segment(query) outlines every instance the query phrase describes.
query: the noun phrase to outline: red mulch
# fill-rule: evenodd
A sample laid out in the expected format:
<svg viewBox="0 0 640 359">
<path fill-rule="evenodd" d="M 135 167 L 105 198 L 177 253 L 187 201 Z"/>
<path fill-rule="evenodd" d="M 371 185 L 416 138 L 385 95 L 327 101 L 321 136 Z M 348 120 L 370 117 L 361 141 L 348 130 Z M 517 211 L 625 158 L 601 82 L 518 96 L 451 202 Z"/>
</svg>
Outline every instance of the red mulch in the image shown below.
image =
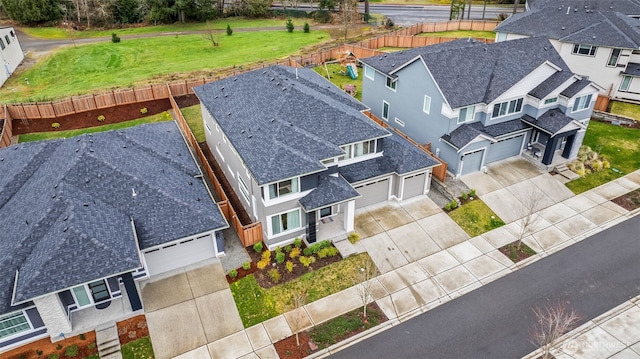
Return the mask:
<svg viewBox="0 0 640 359">
<path fill-rule="evenodd" d="M 640 208 L 640 189 L 635 190 L 628 193 L 613 199 L 612 202 L 618 205 L 627 210 L 631 211 Z"/>
<path fill-rule="evenodd" d="M 117 323 L 119 339 L 122 346 L 123 345 L 140 338 L 144 337 L 149 336 L 149 331 L 148 329 L 145 315 L 140 315 Z"/>
<path fill-rule="evenodd" d="M 84 358 L 98 353 L 96 345 L 95 330 L 84 334 L 84 340 L 77 336 L 53 343 L 48 337 L 19 347 L 1 355 L 2 358 L 11 359 L 43 359 L 53 354 L 58 354 L 59 358 L 65 358 L 65 349 L 74 344 L 78 346 L 78 354 L 75 358 Z M 40 356 L 37 351 L 42 351 Z M 87 348 L 91 345 L 91 349 Z"/>
</svg>

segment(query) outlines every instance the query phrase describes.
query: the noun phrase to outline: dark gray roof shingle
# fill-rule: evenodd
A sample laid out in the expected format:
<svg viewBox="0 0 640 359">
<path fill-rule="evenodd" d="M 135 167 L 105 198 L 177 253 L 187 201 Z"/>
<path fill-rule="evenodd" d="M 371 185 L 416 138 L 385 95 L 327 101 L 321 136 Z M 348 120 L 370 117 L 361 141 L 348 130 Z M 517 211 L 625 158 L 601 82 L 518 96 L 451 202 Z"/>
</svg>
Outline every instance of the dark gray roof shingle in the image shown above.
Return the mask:
<svg viewBox="0 0 640 359">
<path fill-rule="evenodd" d="M 488 44 L 481 43 L 474 40 L 460 40 L 378 56 L 367 58 L 360 60 L 383 73 L 388 74 L 418 57 L 423 59 L 449 104 L 453 109 L 479 103 L 490 103 L 546 61 L 550 62 L 565 72 L 572 73 L 548 40 L 542 37 L 534 37 Z"/>
<path fill-rule="evenodd" d="M 586 78 L 582 78 L 581 80 L 574 82 L 560 93 L 563 96 L 570 98 L 574 96 L 583 89 L 591 84 L 592 82 Z"/>
<path fill-rule="evenodd" d="M 307 212 L 360 197 L 360 194 L 341 176 L 322 175 L 324 176 L 320 176 L 318 186 L 308 194 L 299 200 L 305 211 Z"/>
<path fill-rule="evenodd" d="M 572 77 L 573 73 L 562 71 L 561 72 L 557 72 L 552 75 L 529 92 L 529 96 L 530 95 L 540 100 L 544 98 Z"/>
<path fill-rule="evenodd" d="M 139 263 L 131 225 L 133 219 L 140 246 L 143 249 L 199 233 L 227 227 L 226 221 L 211 198 L 201 179 L 193 177 L 200 173 L 175 123 L 168 122 L 138 126 L 124 130 L 85 135 L 74 138 L 21 144 L 0 149 L 0 215 L 0 267 L 2 271 L 0 278 L 0 313 L 9 312 L 16 269 L 20 271 L 16 300 L 23 300 L 138 267 Z"/>
<path fill-rule="evenodd" d="M 549 7 L 556 8 L 560 7 L 566 9 L 567 7 L 584 9 L 586 5 L 589 9 L 600 10 L 609 10 L 619 12 L 628 15 L 636 15 L 640 14 L 640 2 L 636 0 L 527 0 L 527 5 L 533 10 Z"/>
<path fill-rule="evenodd" d="M 461 125 L 449 134 L 442 136 L 442 139 L 454 146 L 455 148 L 460 149 L 467 145 L 478 136 L 482 135 L 486 136 L 495 141 L 499 140 L 503 136 L 515 133 L 523 130 L 527 128 L 520 119 L 515 119 L 488 126 L 484 126 L 481 122 L 470 123 Z"/>
<path fill-rule="evenodd" d="M 296 69 L 279 66 L 273 66 L 265 69 L 253 71 L 194 88 L 197 95 L 208 111 L 212 114 L 259 185 L 324 170 L 321 160 L 338 156 L 343 153 L 338 146 L 388 136 L 388 132 L 370 120 L 360 112 L 366 108 L 363 104 L 354 99 L 310 69 Z"/>
<path fill-rule="evenodd" d="M 540 116 L 536 119 L 532 117 L 527 115 L 523 116 L 523 120 L 524 122 L 544 131 L 551 135 L 557 134 L 556 133 L 567 125 L 575 120 L 570 117 L 566 116 L 563 112 L 558 109 L 551 109 Z"/>
<path fill-rule="evenodd" d="M 632 76 L 640 76 L 640 64 L 638 63 L 628 63 L 625 69 L 624 74 Z"/>
</svg>

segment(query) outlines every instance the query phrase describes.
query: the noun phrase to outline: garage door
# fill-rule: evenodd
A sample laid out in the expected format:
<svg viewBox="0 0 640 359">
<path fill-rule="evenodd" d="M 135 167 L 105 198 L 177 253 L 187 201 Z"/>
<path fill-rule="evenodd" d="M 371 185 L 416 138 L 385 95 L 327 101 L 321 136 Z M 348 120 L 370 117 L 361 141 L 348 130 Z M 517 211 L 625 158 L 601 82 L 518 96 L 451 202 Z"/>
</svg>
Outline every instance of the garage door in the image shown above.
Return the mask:
<svg viewBox="0 0 640 359">
<path fill-rule="evenodd" d="M 405 177 L 404 182 L 403 194 L 402 199 L 407 199 L 423 194 L 426 174 L 422 173 L 424 174 L 420 174 L 408 177 Z"/>
<path fill-rule="evenodd" d="M 388 194 L 389 178 L 386 179 L 357 186 L 355 188 L 361 195 L 363 197 L 357 198 L 355 204 L 356 208 L 361 208 L 388 200 Z"/>
<path fill-rule="evenodd" d="M 514 137 L 499 141 L 490 145 L 488 151 L 485 161 L 487 163 L 489 163 L 515 156 L 520 154 L 520 149 L 522 145 L 524 135 Z"/>
<path fill-rule="evenodd" d="M 216 256 L 215 249 L 211 235 L 189 240 L 170 245 L 144 253 L 145 260 L 147 265 L 147 274 L 153 275 L 182 267 L 200 261 L 212 258 Z"/>
<path fill-rule="evenodd" d="M 482 163 L 482 158 L 484 153 L 484 149 L 481 149 L 474 152 L 466 153 L 468 154 L 463 155 L 462 162 L 462 175 L 479 171 Z"/>
</svg>

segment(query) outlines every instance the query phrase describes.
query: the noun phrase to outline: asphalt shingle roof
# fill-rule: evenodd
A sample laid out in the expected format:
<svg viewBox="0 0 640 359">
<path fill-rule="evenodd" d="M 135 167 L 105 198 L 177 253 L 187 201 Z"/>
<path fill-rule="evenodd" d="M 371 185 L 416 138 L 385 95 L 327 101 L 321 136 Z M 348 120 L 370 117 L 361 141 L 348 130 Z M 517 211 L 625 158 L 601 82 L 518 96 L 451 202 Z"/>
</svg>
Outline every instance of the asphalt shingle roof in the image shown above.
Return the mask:
<svg viewBox="0 0 640 359">
<path fill-rule="evenodd" d="M 609 10 L 619 12 L 628 15 L 636 15 L 640 14 L 640 2 L 637 0 L 527 0 L 527 5 L 533 10 L 549 7 L 565 7 L 578 8 L 583 9 L 586 5 L 589 9 L 600 10 Z"/>
<path fill-rule="evenodd" d="M 569 68 L 548 40 L 542 36 L 488 44 L 481 43 L 474 40 L 460 40 L 362 59 L 360 60 L 387 75 L 418 57 L 423 59 L 449 104 L 454 109 L 478 103 L 490 103 L 542 64 L 548 61 L 559 67 L 564 72 L 571 73 Z"/>
<path fill-rule="evenodd" d="M 297 69 L 280 66 L 273 66 L 265 69 L 253 71 L 193 88 L 199 99 L 215 119 L 259 185 L 270 183 L 293 177 L 324 170 L 321 160 L 344 154 L 338 146 L 383 137 L 390 134 L 361 113 L 367 107 L 351 97 L 310 69 Z"/>
<path fill-rule="evenodd" d="M 556 72 L 529 92 L 529 95 L 541 100 L 555 90 L 574 75 L 572 73 L 564 71 Z"/>
<path fill-rule="evenodd" d="M 318 186 L 308 194 L 299 200 L 299 202 L 303 207 L 306 212 L 329 206 L 330 205 L 342 202 L 360 197 L 360 195 L 343 177 L 339 176 L 324 175 L 319 178 Z"/>
<path fill-rule="evenodd" d="M 638 20 L 617 12 L 606 10 L 594 10 L 576 7 L 569 8 L 556 6 L 557 7 L 546 7 L 539 10 L 534 10 L 514 15 L 502 22 L 494 31 L 513 33 L 530 36 L 542 36 L 564 42 L 601 46 L 635 49 L 640 47 L 640 32 Z"/>
<path fill-rule="evenodd" d="M 480 122 L 469 123 L 461 125 L 449 134 L 442 136 L 442 139 L 451 144 L 458 149 L 462 148 L 468 144 L 478 136 L 483 135 L 488 137 L 496 141 L 501 137 L 510 134 L 523 130 L 527 128 L 520 119 L 511 120 L 489 126 L 485 126 Z"/>
<path fill-rule="evenodd" d="M 523 116 L 523 121 L 544 131 L 551 135 L 555 134 L 567 125 L 575 120 L 570 117 L 566 116 L 563 112 L 558 109 L 551 109 L 540 116 L 536 119 L 532 117 L 527 115 Z"/>
<path fill-rule="evenodd" d="M 630 75 L 631 76 L 640 76 L 640 64 L 636 63 L 628 63 L 625 69 L 624 74 Z"/>
<path fill-rule="evenodd" d="M 560 93 L 563 96 L 570 98 L 574 96 L 583 89 L 591 84 L 592 82 L 586 78 L 583 78 L 578 81 L 574 82 Z"/>
<path fill-rule="evenodd" d="M 74 138 L 21 144 L 0 149 L 0 215 L 0 269 L 0 314 L 16 309 L 10 306 L 15 274 L 19 270 L 16 292 L 16 303 L 82 283 L 136 268 L 140 266 L 131 220 L 134 224 L 140 248 L 144 249 L 196 234 L 226 227 L 227 223 L 200 178 L 196 178 L 200 173 L 175 123 L 168 122 L 138 126 L 124 130 L 85 135 Z"/>
</svg>

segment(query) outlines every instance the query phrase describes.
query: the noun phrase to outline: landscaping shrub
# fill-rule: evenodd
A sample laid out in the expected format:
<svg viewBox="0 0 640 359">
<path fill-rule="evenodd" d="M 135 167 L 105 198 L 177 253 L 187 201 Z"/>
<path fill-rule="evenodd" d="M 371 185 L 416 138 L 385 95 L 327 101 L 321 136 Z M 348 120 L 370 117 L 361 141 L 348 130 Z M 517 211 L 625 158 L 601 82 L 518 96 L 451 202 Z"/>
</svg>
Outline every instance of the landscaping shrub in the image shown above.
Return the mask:
<svg viewBox="0 0 640 359">
<path fill-rule="evenodd" d="M 292 261 L 288 261 L 285 263 L 285 267 L 288 273 L 290 273 L 292 272 L 294 267 L 294 263 Z"/>
<path fill-rule="evenodd" d="M 77 345 L 74 344 L 66 348 L 64 353 L 65 357 L 75 357 L 79 354 L 79 350 Z"/>
<path fill-rule="evenodd" d="M 357 243 L 360 239 L 360 235 L 359 234 L 355 232 L 351 232 L 348 236 L 348 238 L 349 242 L 353 244 Z"/>
<path fill-rule="evenodd" d="M 304 256 L 311 256 L 313 253 L 311 247 L 307 247 L 305 248 L 304 248 L 303 252 Z"/>
<path fill-rule="evenodd" d="M 455 200 L 454 200 L 450 202 L 451 206 L 451 209 L 454 209 L 458 207 L 458 202 Z"/>
<path fill-rule="evenodd" d="M 82 340 L 86 340 L 86 335 L 83 333 L 82 332 L 79 336 L 80 339 Z"/>
<path fill-rule="evenodd" d="M 245 262 L 244 261 L 242 268 L 243 266 L 243 269 L 248 271 L 249 270 L 251 269 L 251 262 L 247 262 L 249 261 Z"/>
<path fill-rule="evenodd" d="M 55 353 L 53 354 L 52 354 L 48 356 L 47 355 L 47 359 L 59 359 L 59 354 Z"/>
<path fill-rule="evenodd" d="M 230 36 L 233 34 L 233 31 L 229 24 L 228 23 L 226 30 L 227 35 Z"/>
<path fill-rule="evenodd" d="M 62 344 L 57 344 L 56 347 L 57 350 L 61 350 L 63 348 Z"/>
<path fill-rule="evenodd" d="M 315 257 L 301 256 L 299 258 L 300 263 L 305 267 L 309 267 L 312 262 L 310 259 Z"/>
<path fill-rule="evenodd" d="M 468 201 L 469 195 L 465 192 L 463 191 L 461 194 L 461 198 L 466 201 L 467 199 Z"/>
<path fill-rule="evenodd" d="M 142 114 L 146 114 L 148 111 L 149 110 L 145 107 L 144 107 L 140 109 L 140 113 Z"/>
<path fill-rule="evenodd" d="M 286 28 L 289 33 L 292 33 L 295 27 L 291 18 L 288 18 L 286 24 Z"/>
<path fill-rule="evenodd" d="M 56 129 L 60 127 L 60 123 L 56 122 L 52 123 L 51 126 L 52 128 L 56 128 Z"/>
<path fill-rule="evenodd" d="M 36 350 L 36 354 L 39 356 L 41 356 L 43 353 L 43 351 L 41 350 Z"/>
<path fill-rule="evenodd" d="M 277 252 L 275 258 L 277 263 L 281 264 L 285 262 L 286 257 L 285 253 L 281 252 Z"/>
<path fill-rule="evenodd" d="M 231 279 L 232 277 L 232 279 L 237 277 L 238 273 L 239 272 L 235 269 L 231 269 L 228 274 Z"/>
<path fill-rule="evenodd" d="M 267 250 L 265 250 L 262 254 L 262 259 L 265 260 L 270 260 L 271 258 L 271 251 Z"/>
<path fill-rule="evenodd" d="M 112 33 L 112 35 L 111 39 L 112 43 L 119 43 L 121 40 L 119 36 L 115 33 Z"/>
<path fill-rule="evenodd" d="M 99 115 L 97 118 L 98 121 L 102 122 L 107 118 L 103 115 Z"/>
<path fill-rule="evenodd" d="M 300 248 L 296 247 L 294 248 L 293 248 L 289 254 L 289 256 L 292 260 L 300 255 Z"/>
<path fill-rule="evenodd" d="M 327 23 L 331 22 L 331 16 L 329 12 L 325 10 L 318 10 L 313 13 L 313 18 L 316 22 L 321 23 Z"/>
<path fill-rule="evenodd" d="M 302 239 L 301 239 L 297 237 L 294 240 L 293 244 L 297 249 L 301 248 L 302 244 Z"/>
<path fill-rule="evenodd" d="M 267 267 L 270 263 L 270 260 L 268 259 L 261 259 L 257 264 L 257 268 L 259 269 L 263 269 Z"/>
<path fill-rule="evenodd" d="M 304 33 L 309 33 L 310 31 L 310 27 L 308 23 L 309 22 L 305 22 L 303 28 Z"/>
<path fill-rule="evenodd" d="M 93 349 L 98 345 L 95 342 L 93 343 L 91 343 L 87 345 L 88 350 L 89 349 Z"/>
<path fill-rule="evenodd" d="M 474 189 L 470 189 L 469 191 L 469 195 L 470 197 L 474 197 L 475 199 L 476 195 L 476 190 Z"/>
<path fill-rule="evenodd" d="M 326 248 L 322 248 L 318 253 L 318 257 L 321 258 L 329 257 L 333 257 L 338 254 L 338 252 L 337 248 L 333 247 L 324 247 Z"/>
<path fill-rule="evenodd" d="M 282 252 L 282 248 L 279 246 L 277 246 L 275 250 L 276 253 L 280 253 Z"/>
<path fill-rule="evenodd" d="M 262 242 L 259 242 L 253 245 L 254 252 L 255 251 L 257 253 L 261 253 L 263 249 L 263 245 Z"/>
<path fill-rule="evenodd" d="M 269 270 L 269 275 L 272 280 L 276 283 L 278 283 L 279 282 L 281 278 L 281 274 L 279 273 L 278 269 L 274 268 L 274 269 Z"/>
</svg>

